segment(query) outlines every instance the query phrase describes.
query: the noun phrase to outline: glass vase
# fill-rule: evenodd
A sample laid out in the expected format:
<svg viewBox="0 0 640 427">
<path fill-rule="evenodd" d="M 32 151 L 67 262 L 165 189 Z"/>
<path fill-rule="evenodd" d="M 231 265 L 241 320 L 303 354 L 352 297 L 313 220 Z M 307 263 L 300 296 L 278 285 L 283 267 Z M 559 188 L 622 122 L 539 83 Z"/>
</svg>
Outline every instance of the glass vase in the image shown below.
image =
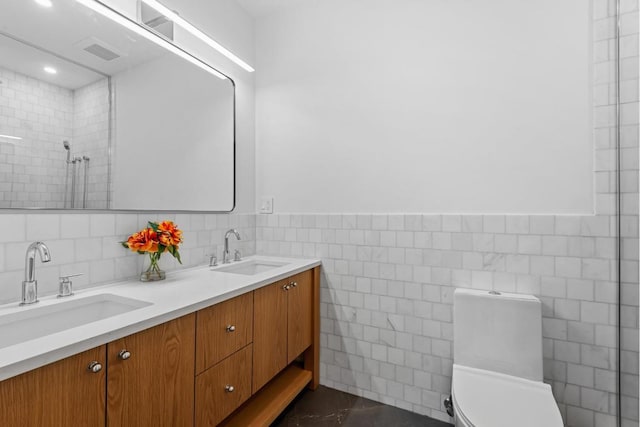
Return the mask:
<svg viewBox="0 0 640 427">
<path fill-rule="evenodd" d="M 160 258 L 160 253 L 150 253 L 147 261 L 144 262 L 145 266 L 148 262 L 148 266 L 143 271 L 140 276 L 140 281 L 145 282 L 164 280 L 166 277 L 166 273 L 162 270 L 160 268 L 158 263 Z"/>
</svg>

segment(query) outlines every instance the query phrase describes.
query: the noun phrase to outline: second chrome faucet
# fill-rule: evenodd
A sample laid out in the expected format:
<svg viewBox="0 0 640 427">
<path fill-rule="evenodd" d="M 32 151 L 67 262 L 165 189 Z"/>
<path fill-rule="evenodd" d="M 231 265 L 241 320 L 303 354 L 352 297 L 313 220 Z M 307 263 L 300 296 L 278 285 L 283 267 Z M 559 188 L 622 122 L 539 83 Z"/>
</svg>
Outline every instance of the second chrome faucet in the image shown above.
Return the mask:
<svg viewBox="0 0 640 427">
<path fill-rule="evenodd" d="M 232 234 L 233 235 L 235 236 L 237 240 L 241 240 L 240 236 L 237 230 L 235 229 L 229 229 L 225 234 L 224 243 L 223 260 L 223 264 L 226 264 L 230 262 L 229 243 L 229 238 Z M 236 253 L 236 260 L 239 260 L 239 253 Z"/>
</svg>

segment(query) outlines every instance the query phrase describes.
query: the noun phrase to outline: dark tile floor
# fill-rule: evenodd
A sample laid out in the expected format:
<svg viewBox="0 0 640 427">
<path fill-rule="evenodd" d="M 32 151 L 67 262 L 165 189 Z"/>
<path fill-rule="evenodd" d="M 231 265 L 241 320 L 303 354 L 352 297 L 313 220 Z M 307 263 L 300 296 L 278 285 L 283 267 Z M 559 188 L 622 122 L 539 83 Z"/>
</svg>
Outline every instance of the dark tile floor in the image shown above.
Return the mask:
<svg viewBox="0 0 640 427">
<path fill-rule="evenodd" d="M 321 386 L 315 391 L 305 391 L 294 401 L 271 426 L 276 427 L 311 426 L 315 427 L 326 426 L 367 427 L 373 426 L 386 427 L 450 427 L 450 424 L 377 402 Z"/>
</svg>

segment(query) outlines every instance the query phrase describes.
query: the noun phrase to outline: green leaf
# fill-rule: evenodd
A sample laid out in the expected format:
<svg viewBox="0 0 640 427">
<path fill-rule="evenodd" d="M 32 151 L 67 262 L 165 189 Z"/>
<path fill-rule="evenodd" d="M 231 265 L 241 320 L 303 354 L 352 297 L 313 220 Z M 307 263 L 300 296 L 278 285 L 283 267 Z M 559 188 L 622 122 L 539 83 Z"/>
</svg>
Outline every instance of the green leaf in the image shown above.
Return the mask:
<svg viewBox="0 0 640 427">
<path fill-rule="evenodd" d="M 177 259 L 180 264 L 182 264 L 179 252 L 176 249 L 173 254 L 176 259 Z"/>
<path fill-rule="evenodd" d="M 129 247 L 127 242 L 123 241 L 124 242 L 119 242 L 122 246 L 128 249 Z"/>
<path fill-rule="evenodd" d="M 146 253 L 144 251 L 140 251 L 140 250 L 136 252 L 139 254 L 143 255 Z"/>
<path fill-rule="evenodd" d="M 159 225 L 158 223 L 149 221 L 148 223 L 148 227 L 153 229 L 156 233 L 158 230 Z"/>
<path fill-rule="evenodd" d="M 164 252 L 167 247 L 161 244 L 159 244 L 158 247 L 158 253 L 161 254 Z"/>
</svg>

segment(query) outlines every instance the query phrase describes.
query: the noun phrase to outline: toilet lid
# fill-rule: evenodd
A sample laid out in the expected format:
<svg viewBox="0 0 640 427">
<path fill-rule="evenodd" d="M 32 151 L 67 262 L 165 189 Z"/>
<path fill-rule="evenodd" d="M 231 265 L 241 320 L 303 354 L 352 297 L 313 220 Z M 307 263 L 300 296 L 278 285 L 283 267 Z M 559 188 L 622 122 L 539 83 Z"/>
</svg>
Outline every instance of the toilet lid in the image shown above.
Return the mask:
<svg viewBox="0 0 640 427">
<path fill-rule="evenodd" d="M 550 386 L 544 383 L 479 369 L 454 364 L 452 386 L 455 412 L 457 417 L 461 417 L 466 423 L 475 427 L 510 427 L 516 425 L 520 427 L 563 427 L 563 422 L 558 407 L 552 394 Z"/>
</svg>

